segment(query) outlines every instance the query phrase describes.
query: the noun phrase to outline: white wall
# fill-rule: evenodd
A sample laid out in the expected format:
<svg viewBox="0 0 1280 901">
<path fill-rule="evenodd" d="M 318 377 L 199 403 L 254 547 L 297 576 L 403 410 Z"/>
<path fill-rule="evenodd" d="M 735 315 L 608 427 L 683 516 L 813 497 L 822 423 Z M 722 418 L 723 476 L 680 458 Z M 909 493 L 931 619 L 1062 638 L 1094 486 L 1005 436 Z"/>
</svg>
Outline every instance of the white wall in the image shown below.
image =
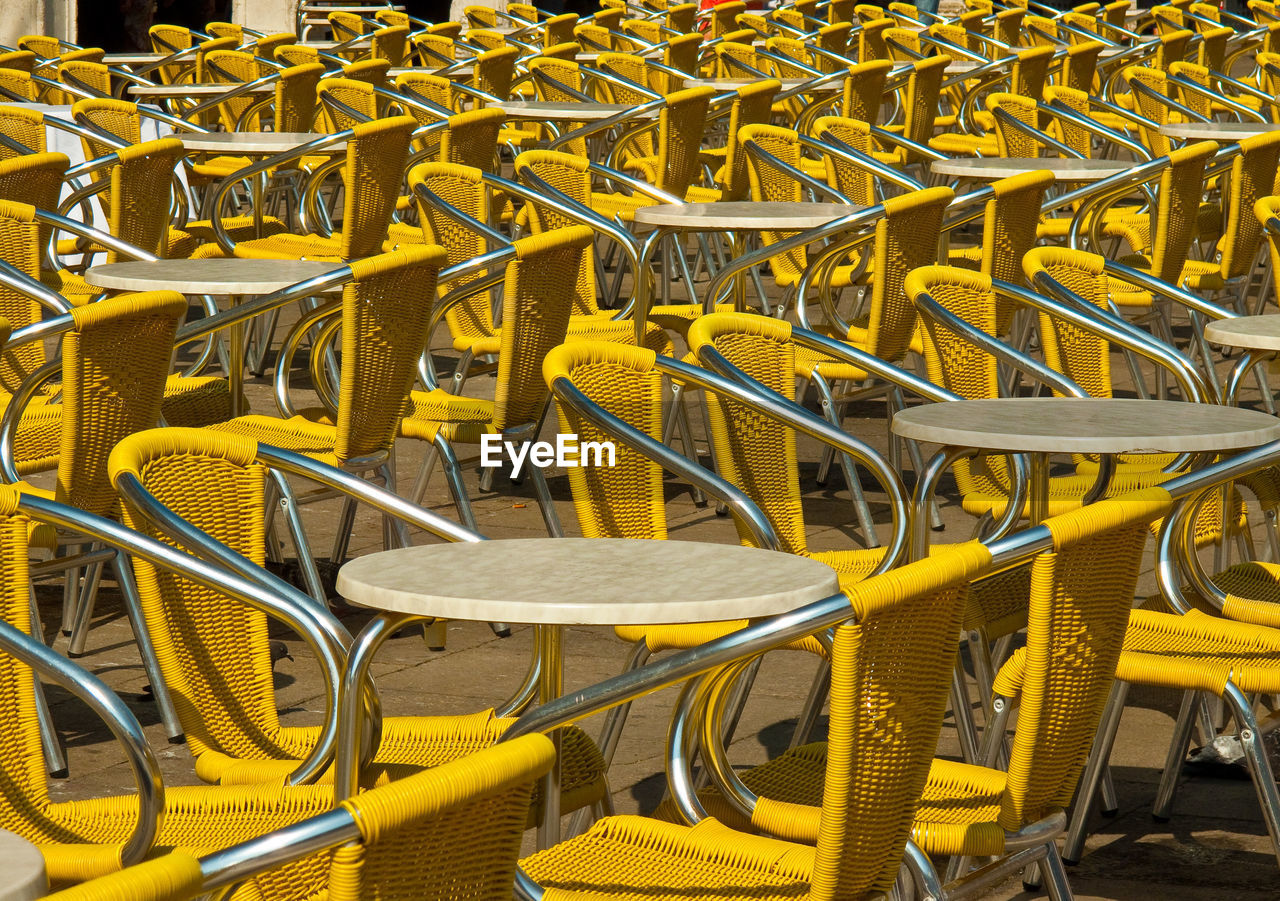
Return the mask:
<svg viewBox="0 0 1280 901">
<path fill-rule="evenodd" d="M 0 44 L 14 46 L 17 39 L 26 34 L 49 34 L 71 42 L 76 42 L 76 18 L 74 13 L 76 0 L 0 0 Z"/>
<path fill-rule="evenodd" d="M 295 14 L 299 0 L 232 0 L 232 21 L 266 33 L 291 32 L 295 31 Z"/>
</svg>

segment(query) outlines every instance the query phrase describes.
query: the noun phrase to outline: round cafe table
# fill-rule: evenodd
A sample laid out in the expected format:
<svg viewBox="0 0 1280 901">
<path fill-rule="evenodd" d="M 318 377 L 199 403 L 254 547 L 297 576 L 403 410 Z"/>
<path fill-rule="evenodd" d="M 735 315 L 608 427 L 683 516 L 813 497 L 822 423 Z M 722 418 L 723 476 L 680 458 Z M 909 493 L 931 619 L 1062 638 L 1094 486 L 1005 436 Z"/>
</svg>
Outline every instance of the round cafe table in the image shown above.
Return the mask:
<svg viewBox="0 0 1280 901">
<path fill-rule="evenodd" d="M 335 776 L 335 798 L 349 797 L 357 784 L 362 690 L 373 655 L 387 637 L 411 622 L 438 618 L 534 624 L 540 664 L 539 701 L 546 704 L 563 693 L 562 629 L 566 626 L 644 625 L 710 622 L 777 615 L 834 595 L 839 585 L 835 571 L 813 559 L 742 546 L 679 541 L 639 541 L 615 539 L 538 538 L 415 546 L 372 554 L 347 562 L 338 573 L 337 590 L 347 601 L 379 611 L 354 641 L 340 696 L 340 727 Z M 545 847 L 559 840 L 559 765 L 547 776 L 539 844 Z"/>
<path fill-rule="evenodd" d="M 1110 160 L 1066 158 L 1013 158 L 983 157 L 979 158 L 962 158 L 930 161 L 930 169 L 933 174 L 952 177 L 977 180 L 995 180 L 1034 171 L 1047 170 L 1052 173 L 1055 180 L 1075 182 L 1096 182 L 1132 169 L 1132 163 Z"/>
<path fill-rule="evenodd" d="M 188 83 L 184 84 L 130 85 L 127 92 L 134 96 L 162 99 L 207 98 L 226 93 L 240 86 L 232 83 L 219 84 L 209 83 Z M 274 92 L 274 85 L 267 84 L 255 87 L 250 93 L 266 94 Z"/>
<path fill-rule="evenodd" d="M 1223 387 L 1224 401 L 1229 404 L 1235 404 L 1242 380 L 1257 364 L 1274 358 L 1280 350 L 1280 313 L 1229 318 L 1211 321 L 1205 325 L 1204 336 L 1207 341 L 1218 345 L 1248 350 L 1233 367 Z"/>
<path fill-rule="evenodd" d="M 1158 130 L 1162 135 L 1185 140 L 1209 140 L 1233 142 L 1273 131 L 1280 130 L 1280 124 L 1261 122 L 1185 122 L 1164 124 L 1160 125 Z"/>
<path fill-rule="evenodd" d="M 173 290 L 188 296 L 223 295 L 229 297 L 232 306 L 237 306 L 245 297 L 266 295 L 342 268 L 339 264 L 323 262 L 226 258 L 119 262 L 91 267 L 84 275 L 88 284 L 104 289 L 130 291 Z M 237 322 L 228 326 L 228 378 L 230 383 L 232 417 L 245 414 L 242 395 L 245 348 L 245 323 Z"/>
<path fill-rule="evenodd" d="M 498 109 L 511 118 L 540 120 L 557 122 L 583 122 L 604 120 L 633 109 L 633 105 L 625 104 L 561 101 L 502 101 L 488 104 L 488 108 Z"/>
<path fill-rule="evenodd" d="M 0 901 L 33 901 L 44 896 L 49 891 L 43 855 L 36 846 L 12 832 L 0 829 L 0 865 L 3 869 L 3 874 L 0 878 Z"/>
<path fill-rule="evenodd" d="M 1050 455 L 1068 453 L 1115 455 L 1125 453 L 1213 453 L 1254 447 L 1280 438 L 1280 419 L 1261 412 L 1217 405 L 1142 399 L 1034 397 L 951 401 L 916 406 L 894 414 L 892 432 L 902 437 L 944 446 L 926 468 L 926 474 L 939 473 L 956 458 L 972 450 L 1030 455 L 1030 521 L 1035 525 L 1047 518 Z M 914 502 L 914 515 L 924 522 L 935 480 L 923 475 Z M 913 556 L 927 553 L 927 530 L 917 529 Z"/>
</svg>

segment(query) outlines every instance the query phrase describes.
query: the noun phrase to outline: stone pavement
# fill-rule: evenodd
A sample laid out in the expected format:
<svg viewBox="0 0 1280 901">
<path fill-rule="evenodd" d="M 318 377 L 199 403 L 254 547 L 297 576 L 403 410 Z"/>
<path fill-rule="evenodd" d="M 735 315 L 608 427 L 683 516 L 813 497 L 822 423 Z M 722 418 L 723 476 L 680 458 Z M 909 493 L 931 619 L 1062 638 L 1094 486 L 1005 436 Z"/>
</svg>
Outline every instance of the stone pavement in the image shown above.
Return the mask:
<svg viewBox="0 0 1280 901">
<path fill-rule="evenodd" d="M 1121 808 L 1113 819 L 1096 816 L 1086 858 L 1069 872 L 1078 898 L 1276 898 L 1280 876 L 1250 782 L 1217 774 L 1184 772 L 1173 821 L 1156 824 L 1149 813 L 1179 699 L 1174 693 L 1134 690 L 1131 694 L 1112 763 Z M 509 638 L 498 638 L 483 624 L 450 622 L 445 651 L 428 650 L 417 627 L 387 642 L 372 669 L 387 715 L 465 714 L 499 703 L 519 684 L 531 656 L 531 630 L 516 625 Z M 85 655 L 79 662 L 103 678 L 130 703 L 157 749 L 167 785 L 196 784 L 186 748 L 166 743 L 153 707 L 142 693 L 146 681 L 113 585 L 105 582 Z M 731 749 L 731 760 L 742 766 L 760 763 L 784 750 L 816 665 L 796 653 L 781 652 L 766 658 Z M 56 686 L 49 691 L 56 724 L 67 746 L 71 778 L 52 783 L 52 798 L 62 800 L 131 791 L 130 774 L 104 726 Z M 663 744 L 674 689 L 637 701 L 609 775 L 617 811 L 650 813 L 663 797 Z M 838 469 L 826 487 L 815 485 L 817 447 L 800 441 L 802 486 L 812 548 L 852 547 L 855 521 Z M 545 535 L 529 482 L 513 487 L 501 476 L 490 493 L 479 491 L 476 467 L 468 465 L 467 478 L 481 530 L 494 539 Z M 301 643 L 278 629 L 291 654 L 276 666 L 276 687 L 284 724 L 316 724 L 322 716 L 319 674 Z M 618 673 L 629 650 L 605 628 L 569 629 L 565 639 L 567 687 L 586 685 Z M 735 542 L 732 522 L 692 503 L 689 493 L 667 480 L 672 538 Z M 883 405 L 875 401 L 850 409 L 848 427 L 882 451 L 886 445 Z M 326 555 L 339 508 L 327 500 L 303 510 L 317 556 Z M 948 482 L 942 508 L 946 528 L 939 540 L 956 541 L 969 537 L 972 525 Z M 357 519 L 351 555 L 361 555 L 381 548 L 379 519 L 363 510 Z M 58 650 L 65 650 L 66 638 L 55 634 L 61 591 L 50 586 L 39 591 L 42 616 Z M 578 534 L 564 473 L 553 472 L 549 483 L 568 533 Z M 401 441 L 399 460 L 400 487 L 408 489 L 416 475 L 422 447 Z M 455 515 L 438 471 L 428 490 L 427 506 L 447 516 Z M 248 385 L 256 412 L 274 412 L 268 382 L 258 379 Z M 992 898 L 1023 897 L 1016 877 L 988 895 Z M 492 378 L 480 377 L 468 382 L 467 393 L 492 396 Z M 868 483 L 868 497 L 880 521 L 885 517 L 882 496 Z M 948 721 L 940 752 L 955 755 L 954 733 Z M 353 633 L 362 625 L 365 615 L 347 612 L 342 617 Z M 1144 590 L 1150 590 L 1149 563 Z"/>
</svg>

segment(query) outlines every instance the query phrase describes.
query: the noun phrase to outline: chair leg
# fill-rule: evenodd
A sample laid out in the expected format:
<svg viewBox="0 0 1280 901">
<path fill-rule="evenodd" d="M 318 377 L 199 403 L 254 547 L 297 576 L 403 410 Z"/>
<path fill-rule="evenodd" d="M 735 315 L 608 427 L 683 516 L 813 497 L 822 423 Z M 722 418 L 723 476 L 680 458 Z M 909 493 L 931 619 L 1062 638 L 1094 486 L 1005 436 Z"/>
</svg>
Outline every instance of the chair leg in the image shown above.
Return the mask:
<svg viewBox="0 0 1280 901">
<path fill-rule="evenodd" d="M 284 512 L 288 529 L 308 593 L 320 604 L 327 607 L 327 596 L 303 528 L 296 498 L 284 475 L 274 470 L 270 470 L 270 476 L 275 483 L 279 494 L 281 508 Z"/>
<path fill-rule="evenodd" d="M 975 726 L 973 721 L 969 695 L 964 673 L 957 653 L 952 679 L 951 701 L 958 739 L 960 744 L 963 758 L 966 763 L 976 764 L 979 760 Z"/>
<path fill-rule="evenodd" d="M 418 480 L 425 490 L 425 479 L 430 475 L 430 466 L 436 457 L 440 459 L 447 482 L 462 524 L 473 530 L 477 530 L 477 525 L 462 475 L 461 466 L 451 444 L 438 432 L 433 442 L 433 451 L 423 463 L 423 467 Z"/>
<path fill-rule="evenodd" d="M 184 742 L 183 730 L 174 708 L 161 672 L 157 656 L 142 612 L 140 599 L 130 562 L 122 551 L 117 553 L 112 563 L 123 598 L 123 603 L 133 629 L 145 671 L 150 681 L 153 698 L 159 711 L 168 739 L 172 743 Z"/>
<path fill-rule="evenodd" d="M 32 677 L 34 684 L 34 700 L 38 725 L 40 730 L 42 749 L 47 772 L 53 778 L 65 778 L 68 774 L 68 767 L 60 736 L 54 727 L 43 684 L 37 674 L 33 672 Z M 33 587 L 29 587 L 29 599 L 32 634 L 43 640 L 44 633 L 40 620 Z"/>
<path fill-rule="evenodd" d="M 96 601 L 104 565 L 101 561 L 90 565 L 84 569 L 85 574 L 81 584 L 67 653 L 71 658 L 84 654 L 90 622 Z M 101 545 L 95 542 L 89 546 L 90 550 L 97 550 Z"/>
<path fill-rule="evenodd" d="M 1237 686 L 1228 681 L 1223 696 L 1232 710 L 1240 727 L 1239 738 L 1243 747 L 1246 765 L 1251 775 L 1276 856 L 1280 860 L 1280 795 L 1268 757 L 1262 734 L 1258 727 L 1249 699 Z"/>
<path fill-rule="evenodd" d="M 838 454 L 839 460 L 868 549 L 880 546 L 871 512 L 862 490 L 856 467 L 850 457 L 845 454 Z M 835 427 L 840 428 L 839 413 L 829 385 L 824 378 L 815 372 L 813 381 L 821 399 L 821 404 L 824 415 Z"/>
<path fill-rule="evenodd" d="M 1055 842 L 1048 842 L 1045 857 L 1041 859 L 1039 866 L 1049 897 L 1054 901 L 1071 901 L 1074 897 L 1063 862 Z"/>
<path fill-rule="evenodd" d="M 908 841 L 904 855 L 904 860 L 911 873 L 918 893 L 924 898 L 938 901 L 947 898 L 942 883 L 931 860 L 914 842 Z"/>
<path fill-rule="evenodd" d="M 606 713 L 598 740 L 598 746 L 607 768 L 615 753 L 631 707 L 631 701 L 612 708 Z M 650 658 L 651 654 L 646 642 L 642 639 L 634 644 L 631 655 L 623 672 L 629 672 L 643 665 Z"/>
<path fill-rule="evenodd" d="M 545 475 L 540 467 L 530 466 L 530 473 L 541 512 L 549 535 L 555 538 L 564 537 L 564 531 L 557 512 L 546 481 Z"/>
<path fill-rule="evenodd" d="M 1082 855 L 1087 833 L 1089 817 L 1103 772 L 1107 765 L 1119 725 L 1129 687 L 1127 682 L 1116 680 L 1113 684 L 1091 751 L 1077 788 L 1075 805 L 1066 835 L 1062 856 L 1068 862 L 1077 863 Z"/>
<path fill-rule="evenodd" d="M 1200 705 L 1200 697 L 1196 691 L 1184 691 L 1173 734 L 1167 751 L 1165 763 L 1152 811 L 1152 817 L 1158 821 L 1165 821 L 1170 817 L 1176 792 L 1177 784 L 1195 723 L 1197 709 Z"/>
<path fill-rule="evenodd" d="M 800 714 L 788 748 L 793 749 L 809 741 L 818 719 L 829 694 L 831 679 L 831 669 L 829 661 L 824 659 L 820 663 L 819 669 L 814 678 L 810 690 Z"/>
</svg>

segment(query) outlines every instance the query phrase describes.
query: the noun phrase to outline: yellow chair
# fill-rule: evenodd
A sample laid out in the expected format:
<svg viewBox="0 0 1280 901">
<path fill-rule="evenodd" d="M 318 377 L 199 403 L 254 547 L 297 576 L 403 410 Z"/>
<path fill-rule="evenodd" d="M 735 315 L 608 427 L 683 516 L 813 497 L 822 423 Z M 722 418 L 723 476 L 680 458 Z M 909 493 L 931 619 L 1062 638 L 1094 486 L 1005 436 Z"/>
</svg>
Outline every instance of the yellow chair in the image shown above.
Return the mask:
<svg viewBox="0 0 1280 901">
<path fill-rule="evenodd" d="M 525 809 L 531 785 L 552 766 L 555 751 L 544 736 L 530 735 L 481 751 L 469 757 L 344 800 L 338 808 L 350 818 L 343 824 L 355 830 L 354 841 L 342 842 L 340 826 L 323 830 L 332 847 L 308 857 L 306 873 L 282 872 L 268 860 L 251 859 L 255 876 L 234 896 L 277 901 L 302 895 L 336 901 L 359 901 L 370 898 L 397 901 L 428 897 L 445 901 L 505 895 L 514 881 Z M 182 852 L 173 853 L 49 896 L 60 901 L 187 901 L 205 893 L 200 861 Z M 215 855 L 204 860 L 215 868 L 219 859 Z"/>
<path fill-rule="evenodd" d="M 525 872 L 552 897 L 575 896 L 664 899 L 714 896 L 723 898 L 800 899 L 861 898 L 889 892 L 897 876 L 912 817 L 939 734 L 951 668 L 953 641 L 960 622 L 966 583 L 984 572 L 991 559 L 986 549 L 974 544 L 867 580 L 848 591 L 853 621 L 836 628 L 832 651 L 831 732 L 833 749 L 828 758 L 816 848 L 736 831 L 711 818 L 691 827 L 634 816 L 606 817 L 586 833 L 520 861 Z"/>
<path fill-rule="evenodd" d="M 320 737 L 320 727 L 281 727 L 271 676 L 268 615 L 261 610 L 137 558 L 134 565 L 145 625 L 154 643 L 164 684 L 168 687 L 194 759 L 196 775 L 207 782 L 230 785 L 274 782 L 289 776 L 313 752 Z M 155 501 L 208 537 L 260 566 L 264 565 L 265 509 L 270 474 L 257 458 L 258 444 L 242 437 L 186 428 L 146 431 L 121 441 L 110 457 L 111 475 L 115 485 L 130 477 Z M 383 718 L 380 742 L 365 778 L 371 783 L 383 783 L 466 756 L 496 743 L 515 720 L 488 710 L 456 716 Z M 564 733 L 563 810 L 601 804 L 608 792 L 601 755 L 582 731 L 572 727 Z M 160 539 L 164 530 L 126 500 L 123 521 L 138 532 Z M 331 767 L 320 776 L 322 783 L 332 783 Z M 186 550 L 200 555 L 202 547 L 189 545 Z"/>
</svg>

